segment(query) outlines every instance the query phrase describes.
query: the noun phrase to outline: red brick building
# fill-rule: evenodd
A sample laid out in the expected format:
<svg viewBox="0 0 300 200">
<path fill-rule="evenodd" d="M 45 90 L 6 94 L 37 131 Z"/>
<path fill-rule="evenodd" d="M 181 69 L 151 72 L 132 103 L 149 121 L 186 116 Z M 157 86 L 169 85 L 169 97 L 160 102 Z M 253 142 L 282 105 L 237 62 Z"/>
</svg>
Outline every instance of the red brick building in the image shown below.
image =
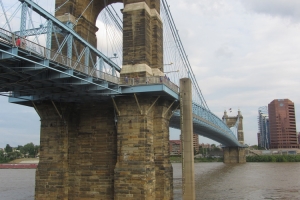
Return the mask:
<svg viewBox="0 0 300 200">
<path fill-rule="evenodd" d="M 171 140 L 169 141 L 170 155 L 181 155 L 182 149 L 181 144 L 181 140 Z M 193 134 L 193 147 L 198 153 L 199 149 L 199 135 L 197 134 Z M 180 136 L 181 138 L 181 135 Z"/>
<path fill-rule="evenodd" d="M 181 155 L 182 150 L 181 145 L 181 140 L 171 140 L 169 141 L 170 155 Z"/>
<path fill-rule="evenodd" d="M 295 114 L 294 103 L 288 99 L 274 99 L 268 106 L 269 117 L 270 135 L 270 149 L 287 148 L 299 148 L 298 139 L 297 137 L 296 126 Z"/>
<path fill-rule="evenodd" d="M 193 134 L 193 148 L 197 151 L 195 152 L 199 152 L 199 135 L 197 134 Z"/>
</svg>

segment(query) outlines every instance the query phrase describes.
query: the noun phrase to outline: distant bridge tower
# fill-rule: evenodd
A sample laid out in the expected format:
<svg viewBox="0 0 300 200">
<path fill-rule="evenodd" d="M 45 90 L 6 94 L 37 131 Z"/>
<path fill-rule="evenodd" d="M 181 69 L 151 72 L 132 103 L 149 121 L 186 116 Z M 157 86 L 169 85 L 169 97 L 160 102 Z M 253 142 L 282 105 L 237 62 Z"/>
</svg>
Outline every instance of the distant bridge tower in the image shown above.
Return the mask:
<svg viewBox="0 0 300 200">
<path fill-rule="evenodd" d="M 243 123 L 243 117 L 240 110 L 238 110 L 238 115 L 236 116 L 228 116 L 226 110 L 225 110 L 222 118 L 229 128 L 234 127 L 232 128 L 236 129 L 237 136 L 239 143 L 244 144 L 244 140 Z M 236 147 L 224 147 L 223 149 L 224 159 L 224 163 L 246 163 L 245 150 L 244 148 Z"/>
<path fill-rule="evenodd" d="M 222 118 L 225 123 L 226 123 L 229 128 L 234 127 L 236 126 L 237 130 L 237 134 L 238 140 L 241 144 L 244 144 L 244 139 L 243 122 L 243 117 L 240 110 L 238 110 L 238 115 L 236 116 L 229 116 L 227 115 L 227 111 L 225 110 Z"/>
</svg>

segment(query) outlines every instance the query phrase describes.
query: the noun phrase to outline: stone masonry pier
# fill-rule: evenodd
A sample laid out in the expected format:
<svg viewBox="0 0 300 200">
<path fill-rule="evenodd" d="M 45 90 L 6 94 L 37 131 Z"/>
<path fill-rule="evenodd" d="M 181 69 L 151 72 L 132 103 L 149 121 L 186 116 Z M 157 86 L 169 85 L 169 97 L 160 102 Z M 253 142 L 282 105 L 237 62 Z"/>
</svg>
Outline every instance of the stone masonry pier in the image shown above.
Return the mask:
<svg viewBox="0 0 300 200">
<path fill-rule="evenodd" d="M 41 118 L 41 127 L 40 160 L 36 174 L 36 180 L 35 199 L 45 200 L 49 199 L 64 200 L 68 199 L 77 200 L 94 199 L 109 200 L 113 199 L 120 200 L 132 199 L 141 200 L 146 199 L 152 200 L 173 199 L 173 172 L 169 157 L 169 120 L 176 106 L 172 100 L 146 93 L 142 95 L 134 94 L 103 98 L 96 101 L 78 103 L 70 102 L 60 102 L 44 101 L 36 104 L 36 109 Z M 124 3 L 123 16 L 123 64 L 120 76 L 129 78 L 140 77 L 163 76 L 163 41 L 162 22 L 159 14 L 160 0 L 118 0 L 96 1 L 83 13 L 90 1 L 89 0 L 75 1 L 67 1 L 55 15 L 64 22 L 66 14 L 71 19 L 76 19 L 82 15 L 74 29 L 78 33 L 87 41 L 96 46 L 96 33 L 98 29 L 95 24 L 98 15 L 105 6 L 117 2 Z M 66 0 L 56 0 L 56 7 L 61 6 Z M 76 50 L 82 51 L 79 45 Z"/>
</svg>

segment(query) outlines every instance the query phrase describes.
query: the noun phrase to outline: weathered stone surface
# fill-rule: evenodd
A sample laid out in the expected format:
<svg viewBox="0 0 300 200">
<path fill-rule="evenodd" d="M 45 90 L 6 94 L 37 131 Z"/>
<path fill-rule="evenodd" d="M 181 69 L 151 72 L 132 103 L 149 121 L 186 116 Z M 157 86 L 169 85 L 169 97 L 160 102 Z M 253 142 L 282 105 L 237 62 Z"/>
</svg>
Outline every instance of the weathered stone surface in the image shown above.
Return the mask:
<svg viewBox="0 0 300 200">
<path fill-rule="evenodd" d="M 245 148 L 235 147 L 224 147 L 223 150 L 224 159 L 224 163 L 246 163 L 246 159 Z"/>
<path fill-rule="evenodd" d="M 115 169 L 115 199 L 128 199 L 132 198 L 139 199 L 172 199 L 173 192 L 172 187 L 172 167 L 169 158 L 169 149 L 168 145 L 169 135 L 169 119 L 171 111 L 166 112 L 171 102 L 163 100 L 154 103 L 157 97 L 137 96 L 141 111 L 138 108 L 136 100 L 132 95 L 127 97 L 116 98 L 116 102 L 121 114 L 118 118 L 118 145 L 117 149 L 118 153 L 117 162 Z M 152 103 L 153 107 L 150 109 Z"/>
<path fill-rule="evenodd" d="M 237 129 L 238 127 L 237 133 L 238 133 L 237 137 L 238 135 L 238 141 L 242 144 L 244 144 L 244 139 L 243 122 L 243 117 L 240 110 L 238 110 L 238 115 L 236 116 L 228 116 L 226 111 L 225 111 L 223 116 L 222 118 L 226 123 L 228 127 L 233 127 L 236 123 L 239 117 L 239 123 Z"/>
<path fill-rule="evenodd" d="M 62 114 L 62 120 L 59 116 L 53 105 L 49 103 L 45 103 L 38 105 L 38 109 L 41 116 L 41 141 L 40 162 L 36 174 L 36 190 L 35 199 L 113 199 L 114 192 L 113 188 L 114 168 L 116 161 L 116 128 L 114 122 L 113 109 L 112 105 L 100 106 L 96 104 L 77 105 L 72 103 L 68 104 L 59 104 L 59 109 Z"/>
<path fill-rule="evenodd" d="M 155 168 L 156 184 L 155 188 L 156 194 L 156 200 L 163 199 L 173 199 L 173 169 L 169 159 L 170 154 L 169 149 L 169 118 L 171 114 L 171 111 L 166 111 L 170 104 L 170 102 L 166 101 L 158 101 L 153 114 L 154 114 L 154 152 Z"/>
<path fill-rule="evenodd" d="M 150 96 L 138 96 L 141 111 L 137 109 L 137 103 L 133 96 L 116 97 L 116 102 L 121 114 L 118 118 L 117 125 L 115 122 L 114 109 L 111 101 L 99 104 L 92 102 L 85 104 L 63 103 L 57 104 L 58 110 L 62 115 L 61 119 L 51 102 L 42 102 L 38 107 L 41 117 L 41 145 L 40 162 L 36 174 L 36 199 L 134 199 L 172 199 L 172 167 L 169 160 L 169 119 L 172 109 L 166 111 L 172 102 L 162 99 L 153 104 L 157 97 Z M 72 22 L 82 16 L 75 27 L 75 31 L 91 44 L 96 47 L 96 38 L 95 34 L 98 29 L 95 25 L 96 19 L 100 11 L 107 5 L 117 2 L 124 2 L 123 17 L 123 59 L 124 71 L 120 71 L 121 77 L 145 77 L 162 75 L 163 66 L 162 23 L 159 15 L 160 7 L 160 0 L 121 0 L 94 1 L 92 6 L 82 13 L 90 2 L 89 0 L 69 1 L 56 12 L 56 16 L 60 16 L 60 20 L 66 22 L 69 18 Z M 56 7 L 63 4 L 66 0 L 56 0 Z M 81 52 L 83 48 L 80 44 L 76 43 L 77 52 Z M 60 42 L 64 38 L 57 38 Z M 53 49 L 57 48 L 53 42 Z M 62 52 L 67 52 L 65 47 Z"/>
<path fill-rule="evenodd" d="M 121 77 L 138 77 L 164 75 L 160 72 L 163 71 L 163 27 L 159 12 L 160 5 L 160 1 L 156 0 L 146 1 L 125 1 L 124 4 L 125 6 L 123 12 L 123 65 L 132 67 L 129 70 L 128 67 L 121 71 Z M 148 73 L 140 74 L 146 70 L 138 69 L 136 64 L 144 64 L 155 70 L 151 72 L 148 70 L 145 71 Z"/>
</svg>

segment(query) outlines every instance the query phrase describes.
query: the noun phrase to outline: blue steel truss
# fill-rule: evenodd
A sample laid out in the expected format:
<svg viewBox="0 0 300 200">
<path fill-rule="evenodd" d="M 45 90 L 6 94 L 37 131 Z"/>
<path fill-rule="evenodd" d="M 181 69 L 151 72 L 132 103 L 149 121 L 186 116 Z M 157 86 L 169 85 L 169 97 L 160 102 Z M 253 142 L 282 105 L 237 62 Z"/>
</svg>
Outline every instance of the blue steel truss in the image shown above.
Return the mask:
<svg viewBox="0 0 300 200">
<path fill-rule="evenodd" d="M 151 77 L 125 80 L 118 77 L 114 74 L 108 74 L 89 65 L 90 50 L 98 56 L 100 62 L 104 62 L 111 66 L 114 70 L 119 72 L 121 68 L 79 36 L 70 26 L 61 22 L 30 0 L 20 0 L 23 4 L 22 16 L 26 16 L 27 9 L 31 9 L 43 17 L 48 21 L 47 27 L 40 27 L 29 30 L 22 26 L 18 32 L 11 32 L 4 29 L 0 29 L 0 92 L 9 93 L 9 102 L 30 106 L 37 101 L 49 100 L 63 102 L 82 102 L 97 99 L 97 101 L 106 100 L 117 95 L 136 94 L 145 94 L 159 96 L 175 101 L 179 101 L 179 91 L 178 86 L 162 77 Z M 238 141 L 236 137 L 223 121 L 211 112 L 204 101 L 203 105 L 193 102 L 193 120 L 194 132 L 219 142 L 226 146 L 237 146 L 244 147 Z M 50 35 L 55 31 L 67 33 L 66 42 L 70 42 L 69 38 L 75 39 L 85 46 L 85 50 L 81 52 L 80 57 L 85 56 L 84 63 L 79 60 L 72 60 L 69 55 L 64 55 L 59 51 L 53 51 L 47 47 L 51 46 L 49 40 L 45 47 L 22 37 L 26 45 L 17 46 L 16 40 L 18 36 L 27 36 L 39 33 L 47 34 L 47 41 L 51 38 Z M 180 111 L 175 111 L 170 121 L 170 127 L 180 129 Z M 193 84 L 195 84 L 195 78 L 192 73 Z M 187 68 L 191 74 L 191 68 Z"/>
<path fill-rule="evenodd" d="M 42 17 L 48 21 L 51 21 L 52 26 L 56 26 L 56 30 L 57 30 L 61 29 L 64 34 L 68 36 L 67 37 L 75 39 L 85 46 L 88 49 L 94 53 L 99 58 L 103 59 L 103 61 L 117 71 L 120 72 L 121 68 L 113 62 L 110 58 L 106 56 L 85 40 L 78 34 L 72 29 L 72 25 L 63 23 L 56 18 L 41 7 L 32 1 L 30 0 L 18 0 L 23 3 L 22 10 L 22 15 L 20 30 L 20 36 L 22 37 L 30 35 L 33 35 L 34 31 L 36 31 L 41 34 L 46 32 L 44 31 L 46 31 L 44 27 L 40 27 L 40 29 L 31 29 L 27 31 L 26 30 L 26 15 L 28 11 L 28 7 L 38 14 L 38 15 Z M 47 34 L 50 35 L 49 31 L 52 31 L 51 28 L 47 28 Z M 72 54 L 72 51 L 67 51 L 71 54 Z M 51 41 L 47 41 L 48 45 Z M 88 55 L 86 59 L 90 59 L 88 57 Z M 72 44 L 72 40 L 70 40 L 71 42 Z M 63 47 L 63 45 L 60 46 Z"/>
</svg>

